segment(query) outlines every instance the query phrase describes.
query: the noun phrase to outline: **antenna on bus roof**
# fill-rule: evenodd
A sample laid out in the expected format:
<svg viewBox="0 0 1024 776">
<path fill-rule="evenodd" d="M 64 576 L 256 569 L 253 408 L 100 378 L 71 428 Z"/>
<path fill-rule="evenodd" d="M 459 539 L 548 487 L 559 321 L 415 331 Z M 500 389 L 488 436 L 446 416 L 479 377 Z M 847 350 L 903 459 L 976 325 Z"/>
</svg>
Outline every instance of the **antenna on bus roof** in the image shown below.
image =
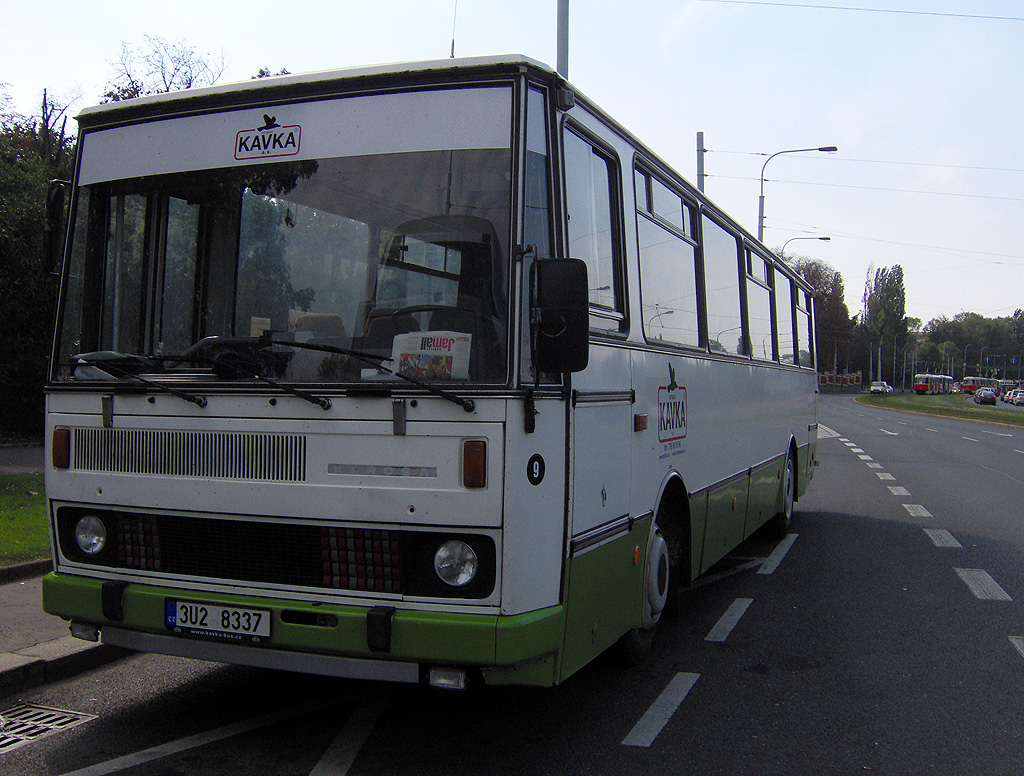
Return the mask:
<svg viewBox="0 0 1024 776">
<path fill-rule="evenodd" d="M 453 28 L 452 37 L 450 58 L 455 58 L 455 36 L 457 16 L 457 12 L 458 0 L 455 0 L 455 4 L 453 16 Z"/>
</svg>

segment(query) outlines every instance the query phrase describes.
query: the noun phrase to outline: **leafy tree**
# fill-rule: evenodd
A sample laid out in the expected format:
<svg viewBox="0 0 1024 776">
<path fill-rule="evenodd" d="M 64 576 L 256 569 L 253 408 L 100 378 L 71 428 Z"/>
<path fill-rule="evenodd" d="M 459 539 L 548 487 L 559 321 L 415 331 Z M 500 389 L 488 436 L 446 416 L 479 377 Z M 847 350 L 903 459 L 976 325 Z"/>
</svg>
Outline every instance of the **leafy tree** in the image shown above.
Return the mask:
<svg viewBox="0 0 1024 776">
<path fill-rule="evenodd" d="M 0 384 L 5 408 L 0 426 L 4 433 L 39 434 L 43 424 L 43 395 L 57 287 L 56 278 L 44 264 L 42 253 L 46 192 L 50 179 L 71 177 L 73 139 L 66 134 L 66 106 L 55 102 L 44 92 L 38 118 L 25 118 L 7 110 L 0 116 L 0 332 Z M 9 105 L 9 100 L 1 100 L 0 104 Z"/>
<path fill-rule="evenodd" d="M 123 42 L 119 60 L 110 63 L 114 69 L 114 75 L 104 95 L 103 102 L 119 101 L 149 95 L 214 84 L 220 79 L 225 67 L 223 53 L 219 61 L 212 58 L 210 54 L 200 55 L 194 46 L 183 40 L 170 42 L 158 36 L 144 36 L 144 45 L 139 48 Z"/>
<path fill-rule="evenodd" d="M 819 371 L 845 371 L 849 356 L 852 325 L 845 299 L 844 281 L 841 273 L 823 261 L 804 257 L 797 257 L 787 260 L 793 269 L 813 287 L 815 296 L 815 321 Z"/>
</svg>

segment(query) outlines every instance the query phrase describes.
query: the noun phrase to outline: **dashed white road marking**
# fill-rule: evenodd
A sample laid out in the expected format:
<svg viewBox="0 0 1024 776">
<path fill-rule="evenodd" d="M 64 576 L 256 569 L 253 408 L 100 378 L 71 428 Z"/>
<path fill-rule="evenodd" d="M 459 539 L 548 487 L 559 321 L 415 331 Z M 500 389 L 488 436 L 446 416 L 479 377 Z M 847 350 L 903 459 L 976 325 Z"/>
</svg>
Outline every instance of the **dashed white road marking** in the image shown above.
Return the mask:
<svg viewBox="0 0 1024 776">
<path fill-rule="evenodd" d="M 973 442 L 977 442 L 980 440 L 964 436 L 960 437 L 967 441 Z"/>
<path fill-rule="evenodd" d="M 776 570 L 795 541 L 799 534 L 791 533 L 782 539 L 758 570 L 758 574 L 766 575 L 771 574 Z"/>
<path fill-rule="evenodd" d="M 933 529 L 925 528 L 924 531 L 928 536 L 936 547 L 947 548 L 962 548 L 962 544 L 945 529 Z"/>
<path fill-rule="evenodd" d="M 851 452 L 858 453 L 862 453 L 865 451 L 864 450 L 858 447 L 853 447 L 852 449 L 851 447 Z"/>
<path fill-rule="evenodd" d="M 705 638 L 705 641 L 714 642 L 724 642 L 728 637 L 750 605 L 754 599 L 746 598 L 737 598 L 713 627 Z"/>
<path fill-rule="evenodd" d="M 1022 656 L 1024 656 L 1024 637 L 1020 636 L 1008 636 L 1009 640 Z"/>
<path fill-rule="evenodd" d="M 865 455 L 859 455 L 858 458 L 862 460 L 870 461 L 874 459 L 869 455 L 863 454 Z"/>
<path fill-rule="evenodd" d="M 955 568 L 954 570 L 978 599 L 983 600 L 1012 601 L 1012 599 L 984 569 L 971 569 Z"/>
<path fill-rule="evenodd" d="M 867 463 L 868 468 L 874 469 L 878 469 L 882 468 L 882 464 L 875 462 L 871 462 L 873 463 Z"/>
<path fill-rule="evenodd" d="M 215 742 L 265 727 L 276 725 L 305 713 L 324 708 L 322 704 L 308 704 L 298 707 L 292 707 L 258 717 L 232 724 L 167 743 L 68 773 L 64 776 L 104 776 Z"/>
<path fill-rule="evenodd" d="M 895 476 L 890 473 L 882 472 L 876 472 L 876 476 L 883 481 L 895 481 Z"/>
<path fill-rule="evenodd" d="M 899 432 L 892 432 L 887 430 L 883 428 L 880 428 L 879 430 L 888 435 L 896 436 L 900 435 Z"/>
<path fill-rule="evenodd" d="M 624 746 L 650 747 L 699 678 L 699 674 L 691 673 L 677 673 L 655 701 L 622 742 Z"/>
<path fill-rule="evenodd" d="M 923 505 L 913 504 L 904 504 L 902 505 L 912 517 L 919 517 L 928 518 L 933 516 Z"/>
<path fill-rule="evenodd" d="M 1012 438 L 1013 435 L 1011 433 L 990 431 L 982 429 L 981 433 L 1007 438 Z"/>
<path fill-rule="evenodd" d="M 386 691 L 375 695 L 365 708 L 356 708 L 336 736 L 334 740 L 311 772 L 309 776 L 346 776 L 357 756 L 372 732 L 391 699 L 392 692 Z"/>
<path fill-rule="evenodd" d="M 910 492 L 903 486 L 887 486 L 888 488 L 894 496 L 911 496 Z"/>
</svg>

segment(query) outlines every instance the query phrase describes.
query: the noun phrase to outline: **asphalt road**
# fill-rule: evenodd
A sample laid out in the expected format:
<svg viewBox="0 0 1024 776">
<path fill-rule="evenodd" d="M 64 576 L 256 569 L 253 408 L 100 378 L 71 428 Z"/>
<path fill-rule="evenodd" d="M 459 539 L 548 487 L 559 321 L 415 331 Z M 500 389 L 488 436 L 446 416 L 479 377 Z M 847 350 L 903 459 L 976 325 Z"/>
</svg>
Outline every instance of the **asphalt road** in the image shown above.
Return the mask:
<svg viewBox="0 0 1024 776">
<path fill-rule="evenodd" d="M 822 396 L 819 421 L 837 434 L 819 442 L 820 465 L 809 493 L 798 506 L 791 535 L 781 546 L 760 539 L 746 544 L 732 563 L 739 569 L 684 593 L 677 617 L 662 625 L 649 662 L 631 669 L 607 655 L 562 686 L 548 690 L 487 688 L 464 694 L 282 674 L 147 655 L 133 657 L 63 683 L 42 687 L 24 700 L 96 717 L 0 756 L 0 774 L 232 773 L 255 768 L 262 774 L 660 774 L 1020 774 L 1024 760 L 1024 723 L 1020 689 L 1024 684 L 1024 533 L 1021 528 L 1024 486 L 1024 435 L 1018 430 L 874 410 L 842 396 Z M 772 558 L 762 565 L 743 561 Z"/>
</svg>

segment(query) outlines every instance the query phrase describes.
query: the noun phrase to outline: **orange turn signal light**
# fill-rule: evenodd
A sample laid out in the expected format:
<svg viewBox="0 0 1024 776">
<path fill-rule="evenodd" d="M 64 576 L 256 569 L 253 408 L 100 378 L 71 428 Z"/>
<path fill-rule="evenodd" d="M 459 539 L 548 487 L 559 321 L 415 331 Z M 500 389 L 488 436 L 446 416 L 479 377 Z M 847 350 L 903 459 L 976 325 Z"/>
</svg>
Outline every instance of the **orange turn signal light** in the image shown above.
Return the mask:
<svg viewBox="0 0 1024 776">
<path fill-rule="evenodd" d="M 463 486 L 467 488 L 484 488 L 486 484 L 486 440 L 465 440 L 463 444 Z"/>
</svg>

